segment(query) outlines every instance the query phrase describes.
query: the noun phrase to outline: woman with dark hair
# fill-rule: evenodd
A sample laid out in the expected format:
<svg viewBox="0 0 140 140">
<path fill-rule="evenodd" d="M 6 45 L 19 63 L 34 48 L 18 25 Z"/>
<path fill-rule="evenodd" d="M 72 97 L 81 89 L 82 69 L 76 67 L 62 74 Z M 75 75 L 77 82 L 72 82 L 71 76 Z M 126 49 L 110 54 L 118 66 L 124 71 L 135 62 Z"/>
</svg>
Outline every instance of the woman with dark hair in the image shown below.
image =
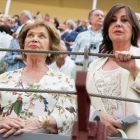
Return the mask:
<svg viewBox="0 0 140 140">
<path fill-rule="evenodd" d="M 140 35 L 140 31 L 139 24 L 136 17 L 134 11 L 130 7 L 123 5 L 116 5 L 111 8 L 106 16 L 104 21 L 103 32 L 103 41 L 100 47 L 99 53 L 107 53 L 107 54 L 111 53 L 115 55 L 115 58 L 100 58 L 94 61 L 90 64 L 88 72 L 87 85 L 87 89 L 89 93 L 98 93 L 104 95 L 110 95 L 119 97 L 123 97 L 135 99 L 140 99 L 140 60 L 132 59 L 131 58 L 132 55 L 140 55 L 140 50 L 138 47 L 138 39 Z M 137 131 L 140 130 L 140 123 L 139 121 L 133 124 L 125 126 L 125 127 L 116 120 L 124 117 L 128 115 L 135 114 L 140 117 L 140 104 L 137 104 L 115 100 L 100 98 L 96 98 L 96 99 L 92 97 L 91 99 L 93 107 L 100 110 L 101 117 L 103 122 L 104 122 L 108 129 L 108 136 L 118 136 L 123 137 L 124 132 L 123 134 L 122 130 L 124 130 L 126 134 L 129 138 L 135 138 L 140 139 L 140 133 Z"/>
<path fill-rule="evenodd" d="M 24 92 L 0 91 L 0 103 L 1 107 L 0 111 L 1 115 L 0 122 L 0 134 L 6 132 L 3 137 L 7 137 L 12 134 L 14 135 L 18 135 L 23 132 L 34 132 L 38 131 L 48 133 L 48 132 L 62 134 L 68 134 L 71 130 L 74 121 L 76 116 L 76 103 L 75 96 L 53 93 L 44 93 L 44 94 L 33 92 Z M 26 67 L 18 70 L 7 72 L 1 75 L 0 76 L 0 87 L 18 88 L 25 89 L 38 89 L 42 90 L 46 89 L 47 90 L 74 91 L 75 89 L 74 84 L 74 80 L 68 76 L 63 73 L 48 68 L 46 64 L 51 64 L 56 58 L 57 54 L 31 53 L 23 53 L 23 58 L 26 62 Z M 60 48 L 60 38 L 55 28 L 52 24 L 41 21 L 36 21 L 35 23 L 27 25 L 19 35 L 19 42 L 21 49 L 30 50 L 38 50 L 47 51 L 45 50 L 58 51 Z"/>
</svg>

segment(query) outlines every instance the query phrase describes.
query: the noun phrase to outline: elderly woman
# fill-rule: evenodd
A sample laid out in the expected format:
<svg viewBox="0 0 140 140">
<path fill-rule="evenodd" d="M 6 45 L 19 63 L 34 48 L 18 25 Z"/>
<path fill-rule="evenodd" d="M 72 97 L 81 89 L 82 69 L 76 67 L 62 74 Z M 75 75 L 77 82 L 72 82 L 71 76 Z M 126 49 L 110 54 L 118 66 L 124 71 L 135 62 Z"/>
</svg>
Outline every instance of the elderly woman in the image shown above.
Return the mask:
<svg viewBox="0 0 140 140">
<path fill-rule="evenodd" d="M 5 138 L 12 134 L 17 135 L 23 132 L 33 132 L 39 130 L 42 132 L 48 132 L 62 134 L 66 134 L 70 132 L 74 120 L 76 116 L 76 102 L 74 96 L 58 94 L 56 93 L 48 93 L 22 92 L 0 91 L 0 101 L 1 107 L 0 114 L 1 112 L 0 125 L 0 133 L 6 132 L 4 136 Z M 70 91 L 74 91 L 75 89 L 74 85 L 74 81 L 68 76 L 60 72 L 57 72 L 53 70 L 48 68 L 46 64 L 51 64 L 55 59 L 57 55 L 55 54 L 25 53 L 23 53 L 23 56 L 26 61 L 27 67 L 14 71 L 6 72 L 0 76 L 0 87 L 16 88 L 25 89 L 55 90 Z M 19 35 L 19 41 L 21 48 L 27 50 L 45 50 L 58 51 L 59 49 L 60 39 L 58 34 L 55 28 L 51 24 L 41 21 L 37 21 L 33 24 L 27 25 Z"/>
<path fill-rule="evenodd" d="M 122 5 L 116 5 L 110 10 L 106 16 L 104 23 L 103 34 L 103 41 L 100 47 L 100 53 L 107 53 L 107 54 L 111 53 L 115 55 L 115 58 L 100 58 L 94 61 L 90 64 L 88 72 L 87 85 L 87 89 L 89 93 L 98 93 L 104 95 L 110 95 L 119 97 L 123 97 L 135 99 L 140 99 L 140 60 L 131 59 L 131 55 L 140 55 L 140 50 L 137 43 L 138 41 L 140 31 L 139 24 L 137 20 L 134 12 L 128 6 Z M 140 104 L 137 104 L 128 102 L 124 102 L 116 100 L 96 98 L 91 98 L 92 103 L 93 107 L 100 110 L 101 117 L 103 122 L 104 122 L 108 129 L 108 135 L 111 136 L 119 135 L 119 129 L 123 129 L 129 138 L 136 138 L 140 139 L 140 133 L 137 131 L 140 130 L 140 123 L 139 121 L 134 124 L 128 125 L 124 128 L 119 122 L 118 124 L 117 120 L 125 116 L 133 114 L 140 116 Z"/>
</svg>

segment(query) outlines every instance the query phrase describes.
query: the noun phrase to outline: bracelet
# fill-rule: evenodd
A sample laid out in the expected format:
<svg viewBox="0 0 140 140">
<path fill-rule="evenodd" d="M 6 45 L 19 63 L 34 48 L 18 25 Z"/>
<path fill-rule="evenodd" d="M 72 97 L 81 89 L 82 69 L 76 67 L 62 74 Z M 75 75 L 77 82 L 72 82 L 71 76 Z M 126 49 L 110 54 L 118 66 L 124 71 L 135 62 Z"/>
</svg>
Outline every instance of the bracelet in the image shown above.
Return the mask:
<svg viewBox="0 0 140 140">
<path fill-rule="evenodd" d="M 49 116 L 42 116 L 44 120 L 44 122 L 43 127 L 44 127 L 48 126 L 50 121 Z"/>
<path fill-rule="evenodd" d="M 48 126 L 50 121 L 49 116 L 37 116 L 39 121 L 44 123 L 43 126 L 44 127 Z"/>
</svg>

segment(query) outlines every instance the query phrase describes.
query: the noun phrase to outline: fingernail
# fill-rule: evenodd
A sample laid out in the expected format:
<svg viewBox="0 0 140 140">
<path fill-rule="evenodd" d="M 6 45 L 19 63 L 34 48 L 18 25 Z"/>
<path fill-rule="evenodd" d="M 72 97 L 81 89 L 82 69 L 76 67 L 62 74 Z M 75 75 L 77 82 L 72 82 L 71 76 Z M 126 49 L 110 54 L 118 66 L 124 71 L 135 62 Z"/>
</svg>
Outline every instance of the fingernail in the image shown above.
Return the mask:
<svg viewBox="0 0 140 140">
<path fill-rule="evenodd" d="M 3 138 L 6 138 L 8 136 L 4 135 Z"/>
</svg>

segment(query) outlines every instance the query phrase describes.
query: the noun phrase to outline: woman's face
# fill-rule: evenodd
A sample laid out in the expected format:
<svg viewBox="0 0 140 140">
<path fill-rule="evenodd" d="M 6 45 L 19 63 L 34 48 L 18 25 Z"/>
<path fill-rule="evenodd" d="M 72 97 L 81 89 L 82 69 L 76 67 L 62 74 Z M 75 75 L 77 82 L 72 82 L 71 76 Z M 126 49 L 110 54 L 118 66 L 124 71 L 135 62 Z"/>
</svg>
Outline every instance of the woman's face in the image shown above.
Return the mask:
<svg viewBox="0 0 140 140">
<path fill-rule="evenodd" d="M 47 31 L 45 27 L 43 26 L 40 26 L 36 27 L 32 29 L 29 30 L 26 36 L 25 40 L 25 44 L 24 49 L 29 50 L 50 50 L 49 36 Z"/>
<path fill-rule="evenodd" d="M 121 9 L 117 11 L 116 11 L 111 20 L 111 22 L 109 28 L 109 35 L 110 39 L 112 42 L 113 43 L 118 42 L 131 43 L 132 31 L 133 33 L 132 28 L 132 27 L 129 22 L 127 17 L 126 12 L 124 8 Z"/>
</svg>

